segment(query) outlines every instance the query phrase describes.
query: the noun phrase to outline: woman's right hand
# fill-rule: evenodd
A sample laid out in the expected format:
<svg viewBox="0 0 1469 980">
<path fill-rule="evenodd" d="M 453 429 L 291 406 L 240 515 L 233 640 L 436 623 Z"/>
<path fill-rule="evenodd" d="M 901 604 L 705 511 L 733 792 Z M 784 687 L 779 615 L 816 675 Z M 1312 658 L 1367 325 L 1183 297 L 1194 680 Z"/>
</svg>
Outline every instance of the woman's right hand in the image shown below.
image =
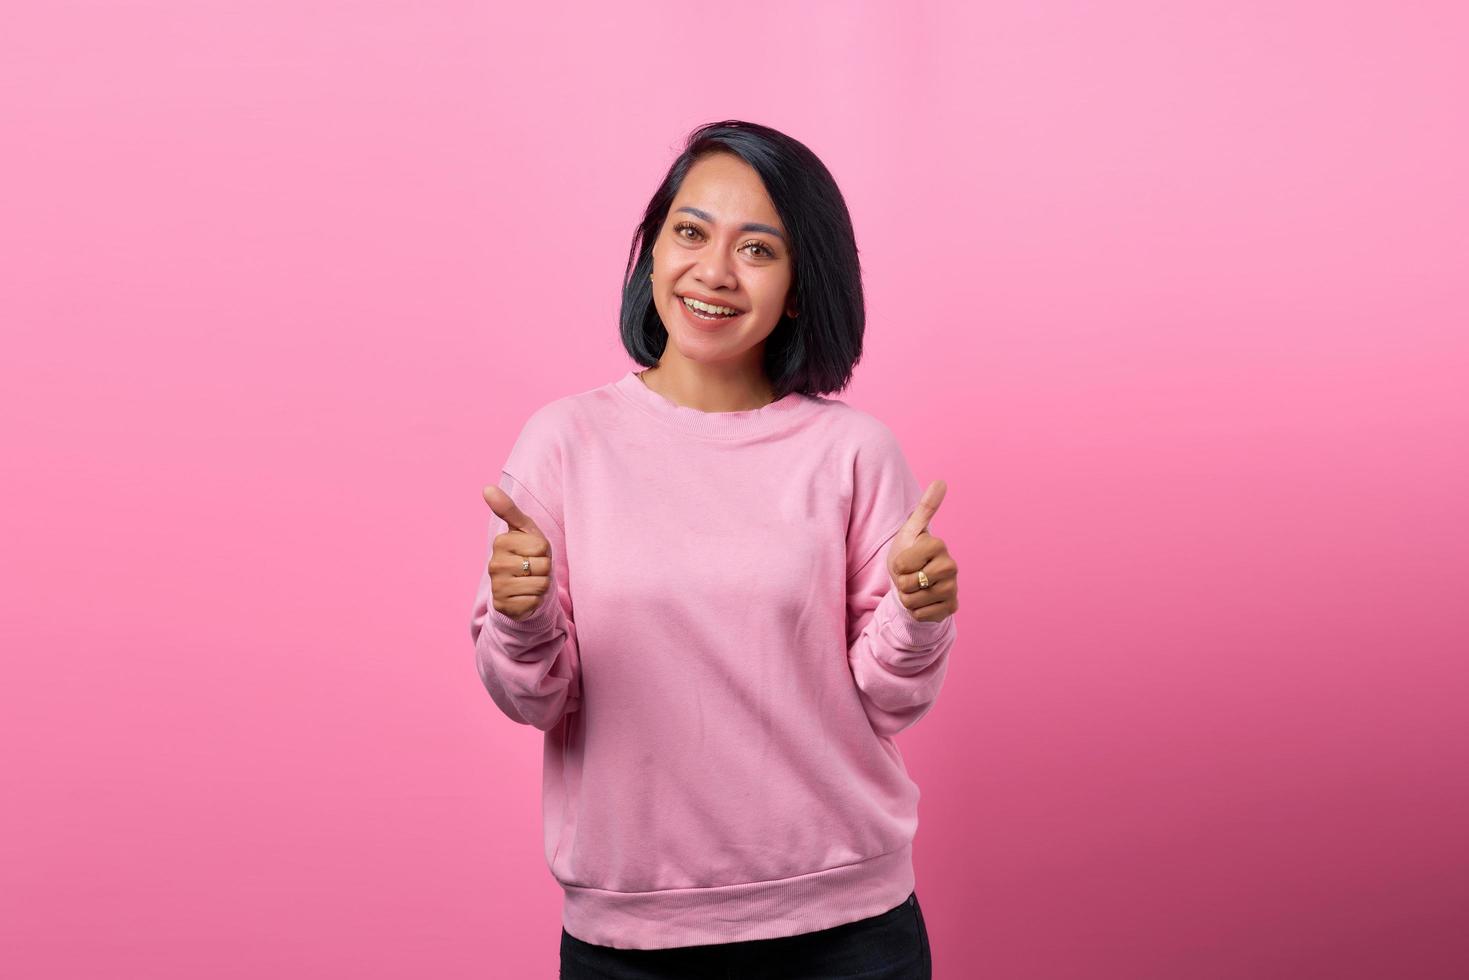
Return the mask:
<svg viewBox="0 0 1469 980">
<path fill-rule="evenodd" d="M 550 543 L 533 520 L 520 509 L 506 492 L 496 485 L 483 487 L 483 496 L 493 512 L 507 524 L 507 531 L 495 537 L 488 569 L 492 585 L 492 602 L 494 609 L 517 621 L 527 618 L 538 609 L 549 588 L 551 569 Z M 530 566 L 528 571 L 523 567 L 527 560 Z"/>
</svg>

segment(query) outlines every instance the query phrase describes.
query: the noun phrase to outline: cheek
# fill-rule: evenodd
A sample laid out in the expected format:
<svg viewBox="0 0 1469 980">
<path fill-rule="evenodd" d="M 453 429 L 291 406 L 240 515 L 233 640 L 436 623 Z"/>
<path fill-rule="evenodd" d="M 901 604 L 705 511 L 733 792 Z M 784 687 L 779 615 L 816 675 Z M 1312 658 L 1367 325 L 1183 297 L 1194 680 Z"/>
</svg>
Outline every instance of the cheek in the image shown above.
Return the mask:
<svg viewBox="0 0 1469 980">
<path fill-rule="evenodd" d="M 768 337 L 780 323 L 782 311 L 779 305 L 761 306 L 756 316 L 746 317 L 748 321 L 740 333 L 752 343 L 758 342 Z"/>
<path fill-rule="evenodd" d="M 758 307 L 779 311 L 783 310 L 791 282 L 789 274 L 783 271 L 771 270 L 762 270 L 762 274 L 748 279 L 747 286 Z"/>
</svg>

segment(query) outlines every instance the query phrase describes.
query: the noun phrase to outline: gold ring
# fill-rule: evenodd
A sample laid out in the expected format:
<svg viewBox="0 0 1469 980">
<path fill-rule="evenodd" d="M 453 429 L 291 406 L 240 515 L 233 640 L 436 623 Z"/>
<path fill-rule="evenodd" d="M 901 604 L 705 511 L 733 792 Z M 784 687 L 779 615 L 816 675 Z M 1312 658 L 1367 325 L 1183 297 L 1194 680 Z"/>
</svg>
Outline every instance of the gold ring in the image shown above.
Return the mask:
<svg viewBox="0 0 1469 980">
<path fill-rule="evenodd" d="M 927 589 L 930 585 L 930 581 L 924 571 L 920 569 L 918 572 L 919 589 Z"/>
</svg>

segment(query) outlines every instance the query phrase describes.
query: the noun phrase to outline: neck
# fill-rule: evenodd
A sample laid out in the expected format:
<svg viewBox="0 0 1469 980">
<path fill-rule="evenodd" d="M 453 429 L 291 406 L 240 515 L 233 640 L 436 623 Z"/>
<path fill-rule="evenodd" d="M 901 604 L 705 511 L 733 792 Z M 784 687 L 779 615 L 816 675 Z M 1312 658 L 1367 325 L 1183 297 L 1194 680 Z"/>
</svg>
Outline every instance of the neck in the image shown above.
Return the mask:
<svg viewBox="0 0 1469 980">
<path fill-rule="evenodd" d="M 680 367 L 665 360 L 638 375 L 644 384 L 654 391 L 675 403 L 706 412 L 731 412 L 762 408 L 775 400 L 772 387 L 761 372 L 712 370 L 693 364 Z"/>
</svg>

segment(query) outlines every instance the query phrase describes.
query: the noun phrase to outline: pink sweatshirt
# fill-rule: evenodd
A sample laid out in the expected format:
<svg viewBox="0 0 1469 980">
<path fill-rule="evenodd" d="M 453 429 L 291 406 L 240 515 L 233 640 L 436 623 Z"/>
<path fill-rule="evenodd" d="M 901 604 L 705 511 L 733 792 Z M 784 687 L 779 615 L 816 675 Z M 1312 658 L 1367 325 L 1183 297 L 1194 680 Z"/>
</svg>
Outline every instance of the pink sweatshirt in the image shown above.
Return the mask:
<svg viewBox="0 0 1469 980">
<path fill-rule="evenodd" d="M 508 456 L 498 484 L 543 531 L 553 554 L 551 590 L 531 616 L 519 623 L 492 608 L 488 570 L 482 572 L 470 622 L 480 678 L 505 716 L 544 731 L 543 809 L 545 857 L 564 894 L 562 924 L 576 939 L 611 947 L 650 949 L 790 936 L 852 922 L 891 909 L 916 888 L 912 856 L 919 793 L 892 738 L 933 708 L 957 634 L 954 617 L 931 623 L 914 619 L 899 601 L 885 564 L 889 544 L 922 493 L 890 428 L 841 400 L 792 394 L 760 409 L 712 414 L 675 404 L 630 371 L 614 382 L 552 401 L 530 415 Z M 491 513 L 490 540 L 507 528 Z"/>
</svg>

